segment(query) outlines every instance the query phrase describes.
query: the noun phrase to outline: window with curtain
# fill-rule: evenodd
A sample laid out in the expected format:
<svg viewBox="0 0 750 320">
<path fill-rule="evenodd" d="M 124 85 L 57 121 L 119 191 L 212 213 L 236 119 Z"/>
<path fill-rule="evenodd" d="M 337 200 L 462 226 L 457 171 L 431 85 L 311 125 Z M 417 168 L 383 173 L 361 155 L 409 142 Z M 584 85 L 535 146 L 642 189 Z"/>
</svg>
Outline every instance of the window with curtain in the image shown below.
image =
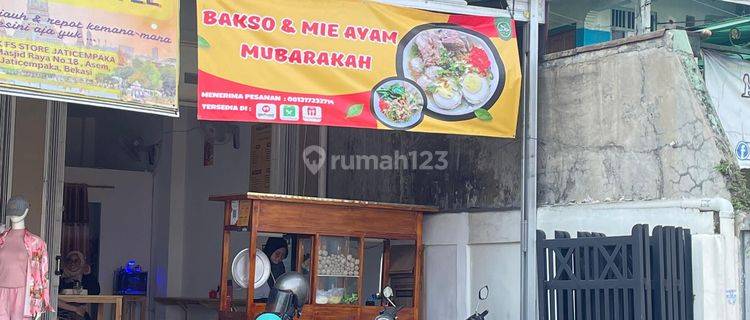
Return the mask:
<svg viewBox="0 0 750 320">
<path fill-rule="evenodd" d="M 90 219 L 88 197 L 88 190 L 86 185 L 66 183 L 64 189 L 64 208 L 62 218 L 62 232 L 61 253 L 63 257 L 72 251 L 79 251 L 90 261 L 92 252 L 90 234 Z"/>
</svg>

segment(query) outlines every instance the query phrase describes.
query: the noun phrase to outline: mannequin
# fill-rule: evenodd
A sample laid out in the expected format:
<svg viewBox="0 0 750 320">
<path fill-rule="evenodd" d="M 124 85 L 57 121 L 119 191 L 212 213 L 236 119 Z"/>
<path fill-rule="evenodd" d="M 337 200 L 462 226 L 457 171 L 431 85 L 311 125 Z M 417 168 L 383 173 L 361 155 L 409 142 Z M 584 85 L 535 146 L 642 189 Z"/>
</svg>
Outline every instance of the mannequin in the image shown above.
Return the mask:
<svg viewBox="0 0 750 320">
<path fill-rule="evenodd" d="M 49 305 L 48 272 L 48 261 L 46 243 L 39 237 L 26 230 L 25 220 L 29 212 L 29 203 L 22 197 L 16 196 L 9 200 L 6 207 L 6 212 L 10 221 L 10 229 L 0 234 L 0 320 L 18 320 L 33 319 L 45 312 L 53 310 Z"/>
</svg>

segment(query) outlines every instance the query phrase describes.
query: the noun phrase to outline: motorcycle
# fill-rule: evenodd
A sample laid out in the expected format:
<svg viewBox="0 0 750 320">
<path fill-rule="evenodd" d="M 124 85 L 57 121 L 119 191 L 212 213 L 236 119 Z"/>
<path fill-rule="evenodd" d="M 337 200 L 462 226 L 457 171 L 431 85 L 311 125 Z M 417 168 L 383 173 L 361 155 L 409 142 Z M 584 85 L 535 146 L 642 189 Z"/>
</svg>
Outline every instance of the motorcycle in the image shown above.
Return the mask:
<svg viewBox="0 0 750 320">
<path fill-rule="evenodd" d="M 397 313 L 404 307 L 398 307 L 392 302 L 391 297 L 393 297 L 393 291 L 391 287 L 387 286 L 382 291 L 382 296 L 386 299 L 388 303 L 380 313 L 374 320 L 397 320 L 398 318 Z"/>
<path fill-rule="evenodd" d="M 485 286 L 480 289 L 479 292 L 477 304 L 475 308 L 474 314 L 470 316 L 467 320 L 484 320 L 485 318 L 489 313 L 488 309 L 481 313 L 478 312 L 479 308 L 481 302 L 486 300 L 488 298 L 489 294 L 489 287 L 485 285 Z"/>
</svg>

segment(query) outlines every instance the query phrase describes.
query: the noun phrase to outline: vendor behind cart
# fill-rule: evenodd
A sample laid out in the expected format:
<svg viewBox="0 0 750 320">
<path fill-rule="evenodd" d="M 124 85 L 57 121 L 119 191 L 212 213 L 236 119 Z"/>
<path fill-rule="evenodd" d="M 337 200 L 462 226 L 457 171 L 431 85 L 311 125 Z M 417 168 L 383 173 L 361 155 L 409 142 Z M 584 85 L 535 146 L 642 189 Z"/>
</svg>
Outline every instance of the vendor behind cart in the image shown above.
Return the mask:
<svg viewBox="0 0 750 320">
<path fill-rule="evenodd" d="M 286 272 L 286 268 L 284 262 L 288 255 L 288 243 L 284 238 L 278 237 L 270 237 L 266 242 L 262 250 L 269 259 L 271 267 L 270 277 L 268 279 L 266 283 L 255 291 L 255 299 L 263 299 L 267 298 L 271 288 L 275 287 L 276 280 Z"/>
</svg>

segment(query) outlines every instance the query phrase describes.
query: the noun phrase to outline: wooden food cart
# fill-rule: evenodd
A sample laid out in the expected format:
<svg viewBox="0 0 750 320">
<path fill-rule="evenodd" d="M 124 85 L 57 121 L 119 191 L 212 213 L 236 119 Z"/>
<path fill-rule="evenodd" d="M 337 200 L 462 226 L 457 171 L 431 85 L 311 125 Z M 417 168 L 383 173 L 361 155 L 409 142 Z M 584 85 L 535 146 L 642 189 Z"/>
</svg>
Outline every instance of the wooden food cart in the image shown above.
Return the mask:
<svg viewBox="0 0 750 320">
<path fill-rule="evenodd" d="M 268 194 L 254 193 L 237 195 L 213 196 L 209 200 L 225 202 L 222 252 L 221 287 L 219 310 L 220 319 L 251 319 L 264 310 L 264 304 L 254 302 L 254 289 L 251 284 L 247 291 L 247 308 L 243 313 L 234 312 L 227 293 L 231 265 L 230 236 L 232 232 L 248 232 L 249 248 L 260 248 L 258 234 L 294 234 L 297 240 L 290 247 L 297 269 L 304 268 L 310 282 L 310 301 L 303 309 L 303 320 L 372 320 L 382 309 L 381 302 L 365 304 L 366 297 L 375 292 L 363 292 L 363 280 L 367 267 L 365 263 L 365 243 L 375 243 L 383 247 L 377 270 L 379 279 L 378 287 L 398 282 L 403 289 L 395 288 L 397 300 L 412 302 L 399 313 L 399 320 L 420 319 L 420 306 L 423 250 L 422 235 L 423 214 L 438 211 L 434 207 Z M 390 255 L 399 252 L 393 243 L 409 242 L 411 246 L 399 246 L 401 254 L 407 248 L 413 266 L 397 279 L 389 268 L 396 269 Z M 255 250 L 249 250 L 249 275 L 255 274 Z M 408 299 L 398 300 L 401 291 Z"/>
</svg>

